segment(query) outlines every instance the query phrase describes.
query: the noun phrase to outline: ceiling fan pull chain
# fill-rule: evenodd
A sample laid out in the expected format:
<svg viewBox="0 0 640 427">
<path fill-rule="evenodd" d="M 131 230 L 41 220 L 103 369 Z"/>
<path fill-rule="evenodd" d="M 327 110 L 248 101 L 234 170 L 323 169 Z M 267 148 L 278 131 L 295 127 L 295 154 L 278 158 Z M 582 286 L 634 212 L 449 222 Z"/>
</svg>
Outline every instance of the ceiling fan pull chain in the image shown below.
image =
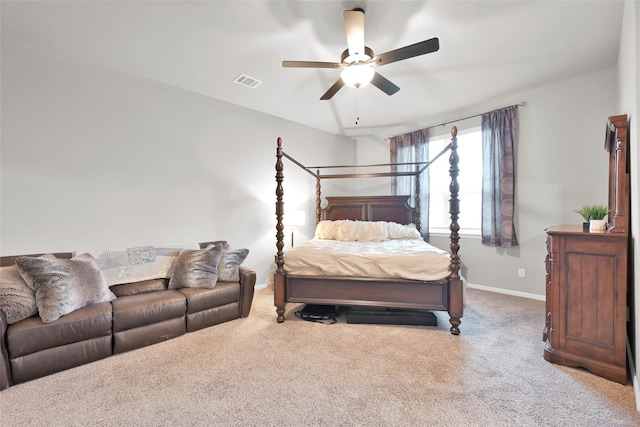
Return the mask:
<svg viewBox="0 0 640 427">
<path fill-rule="evenodd" d="M 359 121 L 359 110 L 358 93 L 358 89 L 356 89 L 356 99 L 355 97 L 356 103 L 356 118 L 355 125 L 358 125 Z"/>
</svg>

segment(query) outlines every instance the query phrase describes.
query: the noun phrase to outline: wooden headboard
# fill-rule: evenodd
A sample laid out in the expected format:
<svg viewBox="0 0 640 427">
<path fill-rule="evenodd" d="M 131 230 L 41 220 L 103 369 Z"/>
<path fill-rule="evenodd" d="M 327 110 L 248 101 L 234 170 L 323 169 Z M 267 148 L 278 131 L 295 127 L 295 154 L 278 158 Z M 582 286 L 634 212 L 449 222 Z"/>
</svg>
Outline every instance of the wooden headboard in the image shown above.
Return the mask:
<svg viewBox="0 0 640 427">
<path fill-rule="evenodd" d="M 346 220 L 344 219 L 367 221 L 386 221 L 404 224 L 415 223 L 416 214 L 415 209 L 410 206 L 408 202 L 410 196 L 345 196 L 341 197 L 327 197 L 328 204 L 322 211 L 322 220 Z"/>
</svg>

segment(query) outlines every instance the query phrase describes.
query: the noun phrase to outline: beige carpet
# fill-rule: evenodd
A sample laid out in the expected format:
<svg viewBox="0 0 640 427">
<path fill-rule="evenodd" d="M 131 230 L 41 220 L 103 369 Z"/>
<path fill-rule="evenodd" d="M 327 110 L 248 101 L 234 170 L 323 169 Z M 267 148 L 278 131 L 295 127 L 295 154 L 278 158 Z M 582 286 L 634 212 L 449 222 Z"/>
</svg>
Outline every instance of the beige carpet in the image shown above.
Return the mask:
<svg viewBox="0 0 640 427">
<path fill-rule="evenodd" d="M 633 388 L 602 379 L 585 371 L 550 364 L 542 358 L 543 303 L 470 289 L 460 337 L 449 335 L 446 313 L 438 313 L 438 327 L 356 325 L 341 323 L 326 325 L 300 321 L 293 315 L 296 305 L 288 306 L 286 323 L 276 324 L 271 291 L 258 289 L 250 316 L 171 340 L 13 387 L 0 393 L 0 426 L 116 426 L 197 426 L 201 425 L 278 426 L 416 426 L 423 425 L 462 426 L 640 426 L 640 415 L 635 409 Z"/>
</svg>

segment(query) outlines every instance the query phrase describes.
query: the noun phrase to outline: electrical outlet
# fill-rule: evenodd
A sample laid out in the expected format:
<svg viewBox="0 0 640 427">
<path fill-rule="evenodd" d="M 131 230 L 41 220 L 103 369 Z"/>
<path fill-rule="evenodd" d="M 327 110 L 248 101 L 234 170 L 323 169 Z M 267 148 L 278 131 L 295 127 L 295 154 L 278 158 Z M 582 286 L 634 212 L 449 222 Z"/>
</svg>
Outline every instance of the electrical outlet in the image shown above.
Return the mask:
<svg viewBox="0 0 640 427">
<path fill-rule="evenodd" d="M 522 277 L 521 278 L 525 277 L 525 269 L 520 268 L 519 270 L 518 268 L 518 277 Z"/>
</svg>

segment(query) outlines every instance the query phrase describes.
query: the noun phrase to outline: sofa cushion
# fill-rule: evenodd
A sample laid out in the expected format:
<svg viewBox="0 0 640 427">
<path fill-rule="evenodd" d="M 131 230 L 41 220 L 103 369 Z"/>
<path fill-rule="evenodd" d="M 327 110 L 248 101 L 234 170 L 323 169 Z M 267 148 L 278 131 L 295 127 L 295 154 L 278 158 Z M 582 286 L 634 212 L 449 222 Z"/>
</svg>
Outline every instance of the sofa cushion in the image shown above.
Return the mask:
<svg viewBox="0 0 640 427">
<path fill-rule="evenodd" d="M 33 316 L 37 314 L 37 308 L 35 294 L 34 290 L 29 287 L 21 276 L 17 266 L 13 265 L 14 266 L 0 267 L 0 309 L 5 313 L 8 325 Z"/>
<path fill-rule="evenodd" d="M 222 253 L 222 245 L 221 244 L 209 245 L 206 249 L 192 250 L 182 250 L 178 256 L 176 261 L 175 268 L 168 285 L 169 289 L 192 288 L 206 288 L 213 289 L 217 283 L 218 277 L 218 267 Z"/>
<path fill-rule="evenodd" d="M 240 298 L 240 286 L 239 282 L 224 282 L 217 285 L 215 289 L 191 288 L 185 288 L 178 290 L 185 295 L 187 299 L 187 313 L 189 314 L 198 312 L 221 306 L 235 302 L 239 302 Z"/>
<path fill-rule="evenodd" d="M 239 267 L 247 257 L 249 253 L 249 249 L 239 249 L 233 250 L 224 248 L 218 268 L 218 281 L 229 282 L 236 282 L 240 280 L 239 273 Z"/>
<path fill-rule="evenodd" d="M 180 317 L 167 320 L 113 333 L 113 353 L 117 354 L 136 349 L 171 339 L 186 334 L 186 322 L 184 317 Z"/>
<path fill-rule="evenodd" d="M 119 297 L 112 301 L 113 311 L 113 328 L 114 332 L 122 331 L 171 319 L 185 316 L 186 312 L 186 300 L 184 295 L 178 291 L 174 290 L 163 290 L 165 291 L 150 292 L 129 296 Z"/>
<path fill-rule="evenodd" d="M 10 358 L 12 359 L 46 349 L 100 337 L 111 335 L 112 321 L 112 308 L 109 302 L 91 305 L 75 311 L 52 322 L 46 324 L 37 316 L 26 319 L 11 325 L 7 332 L 7 344 Z"/>
<path fill-rule="evenodd" d="M 136 282 L 117 285 L 111 286 L 110 289 L 117 297 L 135 295 L 142 293 L 165 290 L 167 289 L 168 279 L 155 279 L 151 280 L 147 280 Z"/>
<path fill-rule="evenodd" d="M 16 384 L 28 381 L 98 360 L 106 358 L 112 355 L 112 336 L 109 335 L 85 340 L 56 347 L 46 348 L 40 351 L 24 355 L 10 360 L 11 370 L 11 376 L 14 384 Z"/>
<path fill-rule="evenodd" d="M 187 332 L 192 332 L 219 324 L 225 322 L 240 318 L 240 304 L 236 302 L 222 306 L 213 308 L 195 313 L 188 314 L 186 320 L 187 320 L 186 329 Z"/>
<path fill-rule="evenodd" d="M 88 254 L 82 254 L 70 259 L 60 259 L 53 257 L 21 257 L 16 260 L 16 264 L 23 278 L 35 291 L 36 299 L 39 315 L 44 323 L 50 323 L 62 316 L 89 305 L 113 300 L 115 296 L 109 289 L 105 279 L 92 256 Z"/>
</svg>

